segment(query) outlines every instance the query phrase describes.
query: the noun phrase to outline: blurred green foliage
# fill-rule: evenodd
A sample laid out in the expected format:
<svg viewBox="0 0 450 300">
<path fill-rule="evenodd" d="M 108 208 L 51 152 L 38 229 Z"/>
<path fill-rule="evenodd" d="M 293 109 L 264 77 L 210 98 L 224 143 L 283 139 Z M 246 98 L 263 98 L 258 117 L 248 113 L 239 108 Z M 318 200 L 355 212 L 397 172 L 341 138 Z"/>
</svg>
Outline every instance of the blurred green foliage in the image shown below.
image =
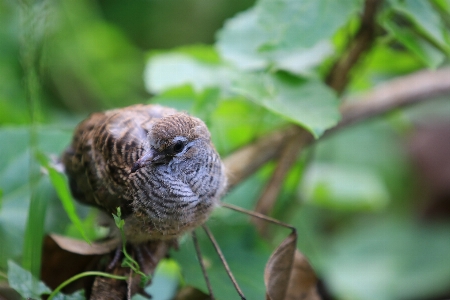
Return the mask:
<svg viewBox="0 0 450 300">
<path fill-rule="evenodd" d="M 298 123 L 317 137 L 339 121 L 339 98 L 323 82 L 333 62 L 340 57 L 359 26 L 364 0 L 243 1 L 171 0 L 102 1 L 68 0 L 13 1 L 2 0 L 0 6 L 0 192 L 0 271 L 6 273 L 9 259 L 18 261 L 35 276 L 39 275 L 42 235 L 48 231 L 80 237 L 77 226 L 86 229 L 94 226 L 93 212 L 75 203 L 78 221 L 71 222 L 55 192 L 67 193 L 66 183 L 53 172 L 53 187 L 44 168 L 53 170 L 51 166 L 38 163 L 38 153 L 57 157 L 69 143 L 74 126 L 90 112 L 137 103 L 156 102 L 187 111 L 205 120 L 211 131 L 215 145 L 223 156 L 290 122 Z M 302 154 L 288 176 L 273 213 L 278 218 L 297 227 L 300 234 L 299 249 L 308 256 L 317 272 L 336 299 L 428 299 L 449 291 L 450 225 L 447 221 L 437 223 L 420 221 L 420 179 L 406 150 L 406 141 L 417 122 L 448 120 L 450 116 L 449 100 L 445 99 L 394 112 L 384 117 L 353 126 L 317 143 Z M 371 49 L 352 70 L 353 76 L 344 96 L 367 90 L 384 81 L 425 68 L 436 68 L 447 64 L 450 52 L 450 1 L 389 0 L 384 2 L 377 17 L 377 36 Z M 273 242 L 269 243 L 257 235 L 248 217 L 219 208 L 208 222 L 248 299 L 262 299 L 264 295 L 263 270 L 271 251 L 286 232 L 272 227 Z M 205 290 L 205 285 L 190 239 L 182 239 L 179 252 L 172 253 L 175 260 L 161 264 L 156 277 L 165 290 L 150 288 L 155 299 L 169 299 L 178 285 L 192 285 Z M 271 162 L 227 195 L 224 201 L 252 209 L 274 167 Z M 233 288 L 205 236 L 198 234 L 212 284 L 217 296 L 234 294 Z M 12 287 L 20 279 L 9 278 Z M 101 232 L 90 233 L 91 239 Z"/>
</svg>

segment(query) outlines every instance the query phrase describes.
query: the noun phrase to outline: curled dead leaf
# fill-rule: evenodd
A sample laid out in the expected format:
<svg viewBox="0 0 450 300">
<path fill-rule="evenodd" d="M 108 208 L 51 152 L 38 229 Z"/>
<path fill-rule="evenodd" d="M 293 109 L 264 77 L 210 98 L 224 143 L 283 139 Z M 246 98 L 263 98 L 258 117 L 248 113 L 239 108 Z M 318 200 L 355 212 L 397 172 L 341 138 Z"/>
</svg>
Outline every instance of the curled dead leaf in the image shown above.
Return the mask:
<svg viewBox="0 0 450 300">
<path fill-rule="evenodd" d="M 267 263 L 264 274 L 264 279 L 266 287 L 266 298 L 270 300 L 284 300 L 285 298 L 290 278 L 293 264 L 296 247 L 297 238 L 297 234 L 294 230 L 279 246 L 272 254 Z"/>
<path fill-rule="evenodd" d="M 119 239 L 115 239 L 107 240 L 103 242 L 95 242 L 90 244 L 82 240 L 75 239 L 55 234 L 50 234 L 49 236 L 60 248 L 75 254 L 86 255 L 101 255 L 109 253 L 117 248 L 121 243 Z"/>
<path fill-rule="evenodd" d="M 84 242 L 55 235 L 47 235 L 44 240 L 42 253 L 41 276 L 42 281 L 46 283 L 50 288 L 54 289 L 66 280 L 77 274 L 88 270 L 92 270 L 101 258 L 103 254 L 80 254 L 76 252 L 87 252 L 79 250 L 85 246 L 79 247 L 77 242 L 84 243 Z M 66 287 L 62 292 L 70 293 L 82 288 L 89 284 L 92 278 L 84 278 L 83 280 L 79 280 Z"/>
<path fill-rule="evenodd" d="M 146 295 L 140 283 L 140 275 L 132 273 L 130 268 L 122 266 L 120 262 L 121 258 L 110 268 L 109 264 L 114 261 L 114 257 L 118 248 L 121 244 L 119 239 L 96 242 L 91 245 L 83 241 L 53 234 L 45 237 L 43 248 L 43 253 L 41 271 L 41 278 L 48 286 L 54 289 L 64 281 L 78 274 L 88 271 L 96 271 L 105 272 L 114 275 L 129 277 L 127 281 L 97 276 L 89 276 L 83 277 L 73 282 L 64 288 L 62 292 L 69 293 L 84 288 L 86 297 L 90 299 L 127 299 L 137 293 Z M 138 245 L 128 245 L 127 248 L 131 256 L 138 261 L 140 269 L 144 274 L 153 274 L 158 263 L 162 259 L 167 255 L 169 248 L 174 246 L 174 241 L 153 241 Z"/>
<path fill-rule="evenodd" d="M 317 278 L 313 269 L 304 255 L 296 249 L 297 234 L 294 230 L 279 246 L 271 255 L 265 269 L 264 277 L 266 288 L 266 299 L 271 300 L 320 300 L 317 290 Z"/>
<path fill-rule="evenodd" d="M 317 288 L 317 284 L 318 280 L 314 271 L 307 259 L 300 251 L 296 250 L 295 252 L 293 265 L 290 278 L 285 300 L 320 300 L 321 298 L 318 293 Z"/>
</svg>

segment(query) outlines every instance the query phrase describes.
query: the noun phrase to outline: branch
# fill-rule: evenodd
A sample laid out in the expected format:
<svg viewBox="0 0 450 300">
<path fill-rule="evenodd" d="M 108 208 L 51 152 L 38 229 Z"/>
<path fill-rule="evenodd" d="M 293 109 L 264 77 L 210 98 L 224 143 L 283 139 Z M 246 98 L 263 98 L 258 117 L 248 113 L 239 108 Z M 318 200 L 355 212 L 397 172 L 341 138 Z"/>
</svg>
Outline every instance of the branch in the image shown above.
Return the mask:
<svg viewBox="0 0 450 300">
<path fill-rule="evenodd" d="M 366 120 L 370 118 L 378 116 L 395 109 L 415 103 L 430 100 L 436 97 L 450 94 L 450 68 L 445 68 L 435 71 L 422 71 L 387 82 L 377 87 L 373 90 L 344 104 L 341 109 L 342 115 L 342 121 L 335 127 L 327 131 L 325 137 L 352 124 Z M 252 174 L 267 162 L 279 156 L 281 150 L 288 141 L 294 139 L 305 140 L 309 141 L 302 146 L 306 146 L 314 140 L 309 132 L 294 125 L 292 125 L 284 129 L 277 131 L 268 136 L 261 138 L 254 143 L 246 146 L 235 152 L 224 159 L 225 166 L 228 170 L 229 188 L 233 187 Z"/>
<path fill-rule="evenodd" d="M 335 127 L 329 130 L 327 134 L 349 125 L 403 106 L 449 94 L 450 92 L 450 68 L 446 68 L 434 71 L 427 70 L 414 73 L 410 75 L 394 79 L 377 87 L 370 92 L 357 98 L 348 100 L 341 108 L 342 118 L 340 123 Z"/>
<path fill-rule="evenodd" d="M 301 135 L 303 139 L 295 138 L 291 139 L 284 144 L 282 149 L 281 149 L 276 168 L 256 204 L 255 211 L 262 214 L 267 215 L 271 212 L 275 204 L 275 202 L 281 190 L 285 178 L 291 168 L 296 162 L 299 151 L 306 145 L 310 143 L 312 136 L 310 135 Z M 259 233 L 263 235 L 266 235 L 267 222 L 257 218 L 252 218 L 255 224 Z"/>
<path fill-rule="evenodd" d="M 375 38 L 376 26 L 376 21 L 375 19 L 378 8 L 381 4 L 383 0 L 366 0 L 364 9 L 361 20 L 361 24 L 359 30 L 347 48 L 347 51 L 335 62 L 325 82 L 339 94 L 341 94 L 345 88 L 349 80 L 349 74 L 352 68 L 358 61 L 363 53 L 370 49 Z"/>
<path fill-rule="evenodd" d="M 304 130 L 296 126 L 289 126 L 289 127 L 278 130 L 267 136 L 258 140 L 252 144 L 243 147 L 227 157 L 224 161 L 226 168 L 228 180 L 228 189 L 232 189 L 236 185 L 255 172 L 264 164 L 278 155 L 286 141 L 295 137 L 302 133 Z"/>
</svg>

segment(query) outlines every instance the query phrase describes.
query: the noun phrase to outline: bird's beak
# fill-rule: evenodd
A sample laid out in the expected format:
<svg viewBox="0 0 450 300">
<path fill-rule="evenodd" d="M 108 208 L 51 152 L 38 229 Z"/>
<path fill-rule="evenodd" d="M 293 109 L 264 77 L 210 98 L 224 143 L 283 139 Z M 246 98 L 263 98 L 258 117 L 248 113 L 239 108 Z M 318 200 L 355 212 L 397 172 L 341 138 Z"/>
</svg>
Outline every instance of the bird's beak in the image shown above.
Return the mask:
<svg viewBox="0 0 450 300">
<path fill-rule="evenodd" d="M 152 162 L 157 156 L 157 155 L 156 151 L 152 148 L 149 148 L 151 149 L 144 153 L 144 155 L 135 162 L 131 170 L 131 174 L 135 172 L 146 165 Z"/>
</svg>

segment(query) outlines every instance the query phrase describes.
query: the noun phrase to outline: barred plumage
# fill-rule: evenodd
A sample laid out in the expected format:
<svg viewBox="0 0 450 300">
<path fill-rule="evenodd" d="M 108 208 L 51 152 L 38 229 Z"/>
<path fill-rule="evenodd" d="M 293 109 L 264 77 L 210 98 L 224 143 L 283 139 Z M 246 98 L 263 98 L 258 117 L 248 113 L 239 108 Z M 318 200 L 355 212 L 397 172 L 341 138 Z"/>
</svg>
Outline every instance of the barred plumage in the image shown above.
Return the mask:
<svg viewBox="0 0 450 300">
<path fill-rule="evenodd" d="M 175 238 L 205 222 L 210 213 L 225 191 L 226 179 L 223 165 L 210 140 L 210 135 L 206 126 L 200 119 L 157 105 L 137 105 L 129 107 L 93 114 L 77 126 L 71 146 L 63 153 L 63 161 L 74 197 L 81 202 L 98 207 L 110 215 L 120 206 L 125 220 L 125 231 L 128 242 L 138 243 L 154 239 L 164 239 Z"/>
</svg>

